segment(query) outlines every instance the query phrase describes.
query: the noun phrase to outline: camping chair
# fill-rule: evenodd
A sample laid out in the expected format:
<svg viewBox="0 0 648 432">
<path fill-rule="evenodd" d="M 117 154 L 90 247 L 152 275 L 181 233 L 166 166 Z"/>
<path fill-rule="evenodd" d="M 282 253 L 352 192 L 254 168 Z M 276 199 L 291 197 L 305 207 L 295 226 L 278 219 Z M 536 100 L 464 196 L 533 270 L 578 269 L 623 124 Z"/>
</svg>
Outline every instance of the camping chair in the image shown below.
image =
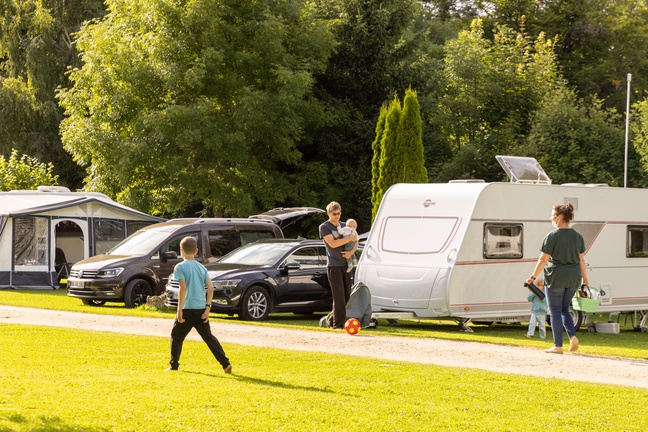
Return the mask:
<svg viewBox="0 0 648 432">
<path fill-rule="evenodd" d="M 55 270 L 57 274 L 57 282 L 60 286 L 62 282 L 63 284 L 67 285 L 67 280 L 70 274 L 70 270 L 72 265 L 73 264 L 68 262 L 62 249 L 57 247 L 55 251 Z"/>
</svg>

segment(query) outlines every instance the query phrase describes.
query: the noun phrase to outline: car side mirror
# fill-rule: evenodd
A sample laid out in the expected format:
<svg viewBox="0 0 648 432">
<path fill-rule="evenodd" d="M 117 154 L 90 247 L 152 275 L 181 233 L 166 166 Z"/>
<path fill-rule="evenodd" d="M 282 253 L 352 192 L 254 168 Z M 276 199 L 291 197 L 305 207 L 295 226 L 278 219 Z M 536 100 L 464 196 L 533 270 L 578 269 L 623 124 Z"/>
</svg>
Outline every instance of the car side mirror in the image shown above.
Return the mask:
<svg viewBox="0 0 648 432">
<path fill-rule="evenodd" d="M 295 262 L 288 262 L 283 266 L 283 270 L 287 272 L 293 270 L 297 270 L 301 269 L 301 265 L 299 263 Z"/>
<path fill-rule="evenodd" d="M 168 261 L 170 259 L 176 259 L 179 257 L 178 256 L 177 252 L 173 251 L 168 251 L 161 254 L 161 261 L 164 262 Z"/>
</svg>

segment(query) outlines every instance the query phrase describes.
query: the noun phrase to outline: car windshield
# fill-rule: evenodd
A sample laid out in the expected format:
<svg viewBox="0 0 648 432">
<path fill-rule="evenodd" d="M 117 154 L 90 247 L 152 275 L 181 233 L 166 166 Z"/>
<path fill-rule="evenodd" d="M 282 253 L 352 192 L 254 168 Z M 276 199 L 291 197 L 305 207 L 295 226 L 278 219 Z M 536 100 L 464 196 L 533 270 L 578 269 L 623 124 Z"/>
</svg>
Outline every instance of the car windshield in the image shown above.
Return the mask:
<svg viewBox="0 0 648 432">
<path fill-rule="evenodd" d="M 280 243 L 251 243 L 229 253 L 218 261 L 221 263 L 239 264 L 261 266 L 270 266 L 276 263 L 287 253 L 293 248 L 294 244 Z"/>
<path fill-rule="evenodd" d="M 149 253 L 169 236 L 168 232 L 153 229 L 151 230 L 140 230 L 128 237 L 108 252 L 109 255 L 145 255 Z"/>
</svg>

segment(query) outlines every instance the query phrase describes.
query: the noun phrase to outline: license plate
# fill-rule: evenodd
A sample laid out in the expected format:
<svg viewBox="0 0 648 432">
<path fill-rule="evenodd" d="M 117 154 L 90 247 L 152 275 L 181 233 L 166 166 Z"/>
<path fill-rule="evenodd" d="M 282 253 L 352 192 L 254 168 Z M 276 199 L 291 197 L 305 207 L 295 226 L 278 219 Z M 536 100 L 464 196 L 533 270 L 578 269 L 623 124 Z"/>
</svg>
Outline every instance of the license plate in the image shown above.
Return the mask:
<svg viewBox="0 0 648 432">
<path fill-rule="evenodd" d="M 84 288 L 84 282 L 82 281 L 68 281 L 69 283 L 69 287 L 72 288 Z"/>
</svg>

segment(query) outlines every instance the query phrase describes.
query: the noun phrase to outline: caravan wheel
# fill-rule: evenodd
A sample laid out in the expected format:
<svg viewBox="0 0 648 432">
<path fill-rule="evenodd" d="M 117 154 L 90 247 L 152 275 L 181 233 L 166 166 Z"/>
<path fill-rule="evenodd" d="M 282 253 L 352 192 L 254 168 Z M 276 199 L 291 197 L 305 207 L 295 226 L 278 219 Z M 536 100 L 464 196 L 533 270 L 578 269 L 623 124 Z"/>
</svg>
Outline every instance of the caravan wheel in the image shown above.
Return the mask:
<svg viewBox="0 0 648 432">
<path fill-rule="evenodd" d="M 581 311 L 577 311 L 570 307 L 570 314 L 573 320 L 575 330 L 578 331 L 583 324 L 583 314 Z"/>
<path fill-rule="evenodd" d="M 586 322 L 585 318 L 582 312 L 574 310 L 570 305 L 570 307 L 569 311 L 573 321 L 575 330 L 578 331 Z M 547 325 L 551 327 L 551 317 L 549 311 L 547 314 Z"/>
</svg>

